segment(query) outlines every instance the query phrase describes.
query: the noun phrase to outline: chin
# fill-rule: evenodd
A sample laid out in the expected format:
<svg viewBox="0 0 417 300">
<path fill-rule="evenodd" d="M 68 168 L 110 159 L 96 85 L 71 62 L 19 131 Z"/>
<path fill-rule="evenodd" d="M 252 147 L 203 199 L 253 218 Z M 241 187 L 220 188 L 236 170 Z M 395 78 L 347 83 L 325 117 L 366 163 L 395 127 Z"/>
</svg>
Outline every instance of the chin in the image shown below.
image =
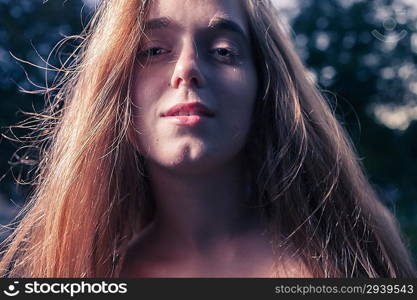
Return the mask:
<svg viewBox="0 0 417 300">
<path fill-rule="evenodd" d="M 216 164 L 213 160 L 209 159 L 203 155 L 200 156 L 191 157 L 189 156 L 182 156 L 169 161 L 163 163 L 163 166 L 173 171 L 185 174 L 200 174 L 204 173 L 208 171 Z"/>
<path fill-rule="evenodd" d="M 214 145 L 202 142 L 202 141 L 183 142 L 179 143 L 166 145 L 164 148 L 160 143 L 159 146 L 162 151 L 150 152 L 155 155 L 148 155 L 148 160 L 156 164 L 161 168 L 181 174 L 195 175 L 218 171 L 228 163 L 236 158 L 239 151 L 234 147 L 217 147 L 221 145 Z"/>
<path fill-rule="evenodd" d="M 215 156 L 208 153 L 201 153 L 203 152 L 195 153 L 191 153 L 187 152 L 172 158 L 172 159 L 160 161 L 159 162 L 160 167 L 164 168 L 171 171 L 179 174 L 190 175 L 199 175 L 210 172 L 216 169 L 221 166 L 224 160 L 219 157 L 215 157 Z"/>
</svg>

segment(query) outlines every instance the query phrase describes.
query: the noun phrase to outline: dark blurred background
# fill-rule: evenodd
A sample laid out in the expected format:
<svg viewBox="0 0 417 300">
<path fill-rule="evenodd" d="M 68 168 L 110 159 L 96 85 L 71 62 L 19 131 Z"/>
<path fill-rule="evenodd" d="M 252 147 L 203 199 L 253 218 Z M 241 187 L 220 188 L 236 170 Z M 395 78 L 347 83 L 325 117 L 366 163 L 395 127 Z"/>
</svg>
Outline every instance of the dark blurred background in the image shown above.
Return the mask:
<svg viewBox="0 0 417 300">
<path fill-rule="evenodd" d="M 400 222 L 406 240 L 417 260 L 417 41 L 417 0 L 303 0 L 274 0 L 281 11 L 280 17 L 290 24 L 288 29 L 300 55 L 310 71 L 311 78 L 315 80 L 334 109 L 339 120 L 349 132 L 364 165 L 369 179 L 376 189 L 385 205 L 391 209 Z M 50 72 L 45 80 L 45 70 L 19 62 L 15 57 L 45 68 L 43 60 L 47 58 L 54 45 L 65 36 L 79 33 L 93 12 L 95 0 L 0 0 L 0 128 L 2 136 L 0 140 L 0 224 L 7 224 L 24 203 L 29 187 L 14 184 L 26 170 L 18 162 L 24 159 L 22 150 L 18 151 L 21 144 L 6 139 L 3 135 L 14 136 L 8 127 L 25 119 L 24 111 L 40 111 L 44 104 L 44 97 L 20 92 L 19 87 L 34 90 L 33 84 L 44 86 L 56 75 Z M 59 65 L 59 56 L 53 54 L 49 60 L 52 65 Z M 70 45 L 60 50 L 63 56 L 75 45 Z M 16 135 L 21 136 L 27 133 L 24 129 L 16 129 Z"/>
</svg>

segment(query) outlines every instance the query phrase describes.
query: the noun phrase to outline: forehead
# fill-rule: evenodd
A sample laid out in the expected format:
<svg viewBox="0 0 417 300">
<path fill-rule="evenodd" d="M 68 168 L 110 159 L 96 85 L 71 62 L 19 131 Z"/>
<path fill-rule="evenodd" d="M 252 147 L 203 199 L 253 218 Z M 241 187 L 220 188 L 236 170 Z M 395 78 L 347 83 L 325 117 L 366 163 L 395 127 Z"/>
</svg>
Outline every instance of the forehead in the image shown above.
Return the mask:
<svg viewBox="0 0 417 300">
<path fill-rule="evenodd" d="M 246 31 L 247 27 L 245 14 L 242 5 L 242 0 L 154 0 L 151 5 L 147 20 L 164 17 L 171 19 L 182 25 L 182 27 L 190 29 L 192 28 L 205 27 L 209 26 L 211 22 L 219 18 L 231 20 L 241 26 Z"/>
</svg>

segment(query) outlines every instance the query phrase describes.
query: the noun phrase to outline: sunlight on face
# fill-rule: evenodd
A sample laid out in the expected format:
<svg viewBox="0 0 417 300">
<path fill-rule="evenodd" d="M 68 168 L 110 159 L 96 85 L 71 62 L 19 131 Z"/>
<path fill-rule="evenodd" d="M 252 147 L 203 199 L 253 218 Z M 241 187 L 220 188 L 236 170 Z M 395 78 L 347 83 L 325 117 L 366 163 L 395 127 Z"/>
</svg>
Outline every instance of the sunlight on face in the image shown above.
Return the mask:
<svg viewBox="0 0 417 300">
<path fill-rule="evenodd" d="M 257 90 L 257 80 L 245 15 L 240 0 L 223 1 L 219 0 L 160 0 L 153 3 L 145 28 L 146 36 L 140 44 L 134 81 L 134 120 L 140 151 L 148 161 L 164 167 L 190 172 L 198 172 L 219 166 L 235 158 L 245 144 L 250 125 L 250 121 Z M 165 116 L 174 105 L 196 103 L 204 105 L 205 113 L 210 112 L 210 117 L 202 112 L 201 107 L 195 107 L 186 113 L 184 107 L 173 116 Z M 179 117 L 178 114 L 192 115 Z"/>
</svg>

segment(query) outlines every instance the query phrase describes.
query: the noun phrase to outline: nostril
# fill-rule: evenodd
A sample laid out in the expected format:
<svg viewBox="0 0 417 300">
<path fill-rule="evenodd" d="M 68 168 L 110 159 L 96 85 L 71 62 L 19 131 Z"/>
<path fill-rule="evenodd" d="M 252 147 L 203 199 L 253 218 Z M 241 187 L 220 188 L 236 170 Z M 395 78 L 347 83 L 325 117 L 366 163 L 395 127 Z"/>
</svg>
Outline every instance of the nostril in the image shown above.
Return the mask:
<svg viewBox="0 0 417 300">
<path fill-rule="evenodd" d="M 178 63 L 172 75 L 170 87 L 177 88 L 182 84 L 189 88 L 193 87 L 196 88 L 202 88 L 204 85 L 204 79 L 202 74 L 196 62 L 188 63 Z"/>
</svg>

